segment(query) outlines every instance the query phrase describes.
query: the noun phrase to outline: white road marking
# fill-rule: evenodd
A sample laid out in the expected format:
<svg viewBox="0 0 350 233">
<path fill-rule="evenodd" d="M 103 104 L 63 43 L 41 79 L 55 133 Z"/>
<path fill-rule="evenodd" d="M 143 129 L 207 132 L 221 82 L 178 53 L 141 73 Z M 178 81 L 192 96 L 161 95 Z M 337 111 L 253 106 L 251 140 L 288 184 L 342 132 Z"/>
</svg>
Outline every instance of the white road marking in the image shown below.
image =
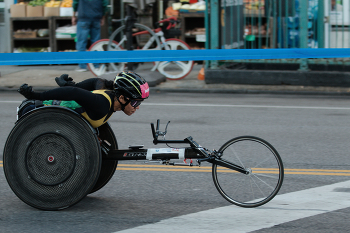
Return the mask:
<svg viewBox="0 0 350 233">
<path fill-rule="evenodd" d="M 137 233 L 160 232 L 174 233 L 177 232 L 205 233 L 210 232 L 230 233 L 235 232 L 249 232 L 265 228 L 269 228 L 277 225 L 296 220 L 341 209 L 350 207 L 350 196 L 348 190 L 350 190 L 350 181 L 329 185 L 290 193 L 278 195 L 271 201 L 263 206 L 249 209 L 238 207 L 233 205 L 181 216 L 163 220 L 154 224 L 150 224 L 117 232 L 119 233 Z"/>
<path fill-rule="evenodd" d="M 210 104 L 185 104 L 181 103 L 177 104 L 171 103 L 144 103 L 141 105 L 156 106 L 177 106 L 196 107 L 223 107 L 242 108 L 271 108 L 290 109 L 310 109 L 329 110 L 350 110 L 350 108 L 348 107 L 323 107 L 303 106 L 284 106 L 264 105 L 230 105 Z"/>
<path fill-rule="evenodd" d="M 22 103 L 22 101 L 0 101 L 0 103 Z"/>
<path fill-rule="evenodd" d="M 141 105 L 146 106 L 171 106 L 192 107 L 221 107 L 242 108 L 267 108 L 288 109 L 306 109 L 327 110 L 350 110 L 350 107 L 325 107 L 319 106 L 321 107 L 307 106 L 293 106 L 263 105 L 230 105 L 210 104 L 188 104 L 180 103 L 176 104 L 172 103 L 151 103 L 147 102 L 149 103 L 144 103 Z M 23 101 L 0 101 L 0 103 L 20 103 Z"/>
</svg>

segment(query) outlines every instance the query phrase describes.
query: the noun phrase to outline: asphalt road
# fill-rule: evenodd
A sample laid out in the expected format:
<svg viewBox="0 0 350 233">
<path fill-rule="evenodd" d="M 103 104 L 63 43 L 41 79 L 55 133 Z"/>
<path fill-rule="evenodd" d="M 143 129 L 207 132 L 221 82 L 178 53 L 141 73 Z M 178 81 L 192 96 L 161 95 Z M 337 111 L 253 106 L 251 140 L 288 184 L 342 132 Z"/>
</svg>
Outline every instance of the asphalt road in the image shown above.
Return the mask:
<svg viewBox="0 0 350 233">
<path fill-rule="evenodd" d="M 116 113 L 109 121 L 116 135 L 120 148 L 126 148 L 131 144 L 143 144 L 147 148 L 153 148 L 150 124 L 160 118 L 163 128 L 167 121 L 171 121 L 168 130 L 167 139 L 182 139 L 190 135 L 203 146 L 212 149 L 217 149 L 231 138 L 244 135 L 258 136 L 270 142 L 279 152 L 283 160 L 286 173 L 284 182 L 279 194 L 293 195 L 293 192 L 300 191 L 300 202 L 303 202 L 304 191 L 349 180 L 350 170 L 349 153 L 350 149 L 349 138 L 350 134 L 349 119 L 350 114 L 349 97 L 343 96 L 254 95 L 223 94 L 154 93 L 150 97 L 133 116 L 129 117 L 121 113 Z M 214 215 L 208 215 L 207 219 L 216 230 L 199 230 L 203 223 L 194 217 L 201 211 L 209 211 L 232 206 L 216 191 L 210 172 L 178 172 L 169 167 L 168 171 L 158 171 L 154 169 L 118 169 L 112 179 L 104 188 L 88 196 L 72 207 L 61 211 L 40 211 L 25 204 L 12 192 L 5 179 L 2 162 L 2 150 L 16 119 L 16 108 L 22 99 L 20 95 L 14 92 L 0 92 L 0 162 L 0 233 L 13 232 L 115 232 L 119 231 L 132 232 L 135 227 L 153 226 L 160 222 L 189 214 L 189 219 L 180 231 L 176 226 L 166 225 L 157 232 L 226 232 L 220 229 L 230 229 L 232 233 L 240 231 L 223 211 L 221 221 L 216 220 Z M 292 220 L 274 224 L 268 228 L 263 224 L 255 231 L 260 232 L 343 232 L 348 231 L 350 224 L 347 220 L 350 212 L 350 206 L 339 199 L 339 208 L 313 215 L 296 217 Z M 246 226 L 258 221 L 258 216 L 252 214 L 244 220 Z M 120 162 L 120 168 L 126 168 L 131 165 L 143 165 L 143 162 Z M 286 215 L 286 210 L 281 207 L 273 209 L 276 215 Z M 314 206 L 323 209 L 323 203 L 315 201 Z M 233 206 L 231 211 L 239 213 L 242 208 Z M 141 229 L 139 232 L 155 232 Z M 255 213 L 265 208 L 260 206 Z M 350 188 L 344 188 L 347 193 Z"/>
</svg>

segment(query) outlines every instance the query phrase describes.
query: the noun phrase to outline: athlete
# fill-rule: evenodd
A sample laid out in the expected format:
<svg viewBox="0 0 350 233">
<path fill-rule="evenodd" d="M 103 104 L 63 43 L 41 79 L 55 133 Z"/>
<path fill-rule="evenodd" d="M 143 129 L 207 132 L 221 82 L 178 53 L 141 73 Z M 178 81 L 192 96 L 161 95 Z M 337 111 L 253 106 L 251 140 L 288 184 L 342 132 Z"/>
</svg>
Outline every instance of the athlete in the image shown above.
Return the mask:
<svg viewBox="0 0 350 233">
<path fill-rule="evenodd" d="M 67 107 L 72 109 L 79 113 L 88 120 L 91 125 L 96 128 L 107 122 L 107 121 L 115 111 L 122 111 L 129 116 L 136 112 L 142 102 L 149 97 L 149 87 L 147 82 L 139 75 L 133 72 L 125 71 L 118 74 L 115 79 L 114 82 L 97 78 L 89 79 L 76 84 L 67 75 L 63 75 L 59 78 L 56 78 L 56 82 L 62 87 L 39 93 L 33 91 L 32 87 L 27 84 L 23 84 L 18 91 L 20 93 L 27 99 L 42 100 L 44 105 L 58 105 Z"/>
</svg>

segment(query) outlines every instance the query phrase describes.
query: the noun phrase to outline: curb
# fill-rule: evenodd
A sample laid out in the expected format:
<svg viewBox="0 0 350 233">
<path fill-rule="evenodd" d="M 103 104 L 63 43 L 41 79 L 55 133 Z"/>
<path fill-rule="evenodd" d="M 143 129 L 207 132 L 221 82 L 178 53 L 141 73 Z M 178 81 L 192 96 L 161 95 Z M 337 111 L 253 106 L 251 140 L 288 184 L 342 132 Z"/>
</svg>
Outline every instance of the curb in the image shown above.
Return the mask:
<svg viewBox="0 0 350 233">
<path fill-rule="evenodd" d="M 316 95 L 337 96 L 350 96 L 350 92 L 328 92 L 306 91 L 298 91 L 276 90 L 260 90 L 238 89 L 234 90 L 224 89 L 187 89 L 183 88 L 179 89 L 164 88 L 160 88 L 154 87 L 155 88 L 150 88 L 151 92 L 161 93 L 162 92 L 183 93 L 214 93 L 235 94 L 273 94 L 284 95 L 282 94 L 289 95 Z"/>
</svg>

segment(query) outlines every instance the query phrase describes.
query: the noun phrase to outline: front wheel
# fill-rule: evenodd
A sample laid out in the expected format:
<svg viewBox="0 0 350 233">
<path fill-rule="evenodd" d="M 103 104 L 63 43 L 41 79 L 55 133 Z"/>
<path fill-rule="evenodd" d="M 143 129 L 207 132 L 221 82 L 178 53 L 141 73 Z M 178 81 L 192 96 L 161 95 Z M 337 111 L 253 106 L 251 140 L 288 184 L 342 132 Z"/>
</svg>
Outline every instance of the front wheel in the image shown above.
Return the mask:
<svg viewBox="0 0 350 233">
<path fill-rule="evenodd" d="M 185 78 L 192 70 L 194 63 L 194 61 L 163 61 L 158 63 L 157 69 L 160 73 L 164 75 L 167 79 L 175 80 L 179 80 Z M 164 44 L 164 45 L 168 47 L 164 49 L 168 50 L 189 50 L 191 49 L 188 44 L 181 40 L 172 38 L 171 39 L 167 39 Z"/>
<path fill-rule="evenodd" d="M 273 199 L 280 189 L 284 178 L 284 170 L 282 161 L 279 154 L 274 147 L 264 140 L 253 136 L 243 136 L 232 139 L 227 142 L 220 148 L 219 153 L 221 153 L 219 160 L 227 161 L 243 168 L 247 171 L 247 175 L 227 168 L 222 167 L 213 163 L 212 174 L 215 186 L 221 195 L 228 201 L 236 205 L 243 207 L 256 207 L 266 203 Z"/>
</svg>

